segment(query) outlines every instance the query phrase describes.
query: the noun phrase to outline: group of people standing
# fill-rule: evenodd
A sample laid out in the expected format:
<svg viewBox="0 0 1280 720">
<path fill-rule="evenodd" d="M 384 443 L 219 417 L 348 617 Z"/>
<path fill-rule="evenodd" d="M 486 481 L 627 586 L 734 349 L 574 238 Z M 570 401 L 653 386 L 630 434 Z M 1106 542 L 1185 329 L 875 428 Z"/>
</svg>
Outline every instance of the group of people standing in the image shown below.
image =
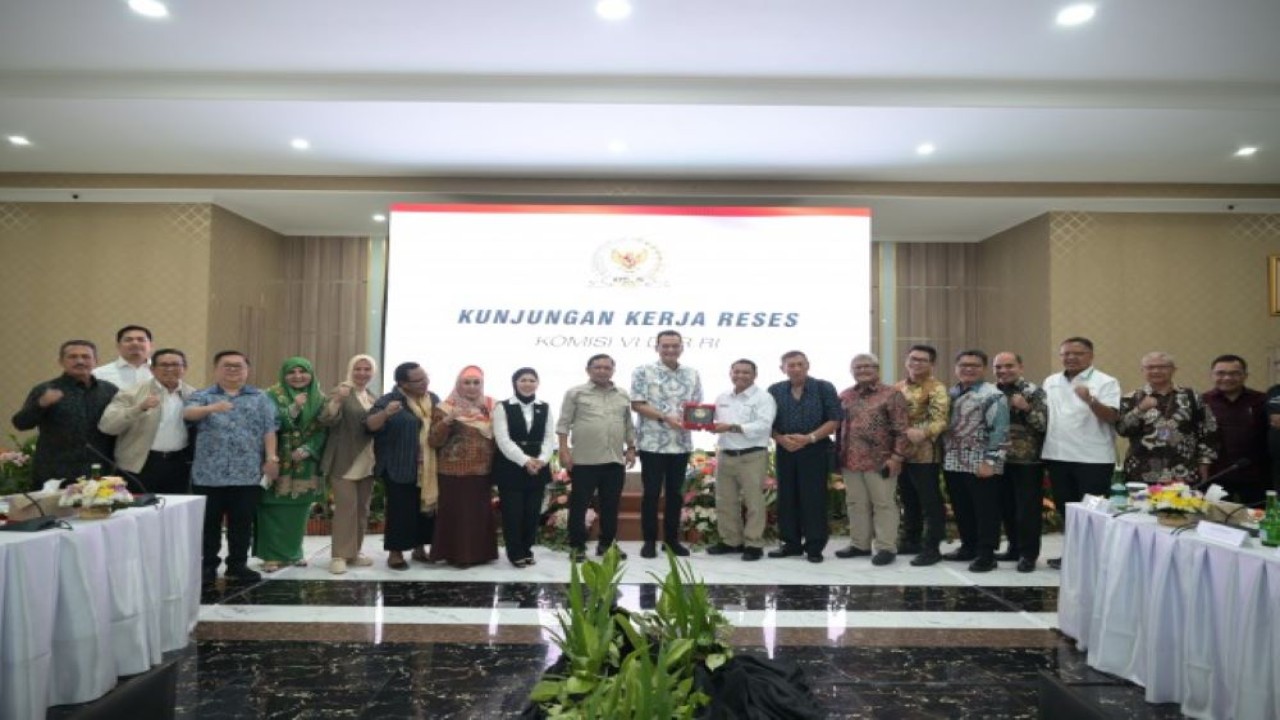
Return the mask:
<svg viewBox="0 0 1280 720">
<path fill-rule="evenodd" d="M 305 563 L 301 541 L 314 504 L 333 500 L 332 573 L 373 564 L 361 551 L 375 481 L 385 487 L 387 566 L 404 571 L 412 561 L 468 567 L 498 558 L 492 487 L 497 486 L 506 557 L 516 568 L 532 565 L 553 451 L 571 478 L 568 536 L 572 557 L 586 556 L 586 509 L 594 500 L 600 516 L 598 556 L 616 544 L 618 512 L 626 470 L 641 460 L 643 557 L 656 558 L 659 548 L 687 557 L 681 534 L 684 477 L 693 446 L 685 409 L 704 402 L 699 371 L 679 362 L 685 346 L 680 333 L 667 329 L 656 336 L 657 360 L 634 369 L 629 392 L 614 384 L 615 360 L 603 353 L 587 359 L 587 382 L 567 389 L 557 417 L 538 395 L 539 373 L 526 366 L 511 374 L 512 396 L 499 403 L 485 393 L 485 373 L 477 365 L 463 368 L 444 401 L 430 391 L 427 370 L 412 361 L 394 368 L 392 390 L 378 397 L 372 389 L 379 366 L 369 354 L 351 357 L 344 380 L 326 393 L 307 358 L 289 358 L 265 391 L 249 383 L 251 361 L 239 350 L 214 355 L 213 384 L 199 391 L 185 381 L 186 355 L 173 347 L 153 351 L 150 330 L 132 324 L 117 332 L 118 360 L 99 366 L 92 342 L 67 340 L 58 351 L 63 375 L 34 387 L 13 420 L 16 428 L 41 430 L 32 472 L 37 486 L 50 478 L 74 479 L 102 460 L 112 462 L 138 491 L 205 495 L 204 578 L 216 577 L 225 524 L 227 576 L 257 580 L 247 561 L 252 551 L 267 572 Z M 1037 385 L 1024 378 L 1021 356 L 970 349 L 957 354 L 950 388 L 933 376 L 938 352 L 925 344 L 908 349 L 905 378 L 894 386 L 882 382 L 879 358 L 864 352 L 850 362 L 854 384 L 839 393 L 831 382 L 813 378 L 804 352 L 786 352 L 779 367 L 786 379 L 761 390 L 754 361 L 739 359 L 728 368 L 731 389 L 716 397 L 714 422 L 703 428 L 717 435 L 716 512 L 720 540 L 706 551 L 752 561 L 764 558 L 765 486 L 771 447 L 776 461 L 779 546 L 767 555 L 822 562 L 828 538 L 827 478 L 837 470 L 845 482 L 851 544 L 835 553 L 840 558 L 869 556 L 874 566 L 913 554 L 912 566 L 963 560 L 973 572 L 991 571 L 999 560 L 1016 561 L 1019 572 L 1033 571 L 1039 555 L 1044 472 L 1048 472 L 1058 512 L 1087 493 L 1106 494 L 1116 463 L 1116 434 L 1130 439 L 1123 466 L 1127 479 L 1149 483 L 1218 479 L 1243 502 L 1257 502 L 1274 482 L 1268 469 L 1280 448 L 1280 385 L 1268 395 L 1246 388 L 1247 363 L 1237 355 L 1221 355 L 1211 364 L 1214 389 L 1202 395 L 1174 384 L 1175 362 L 1166 352 L 1142 357 L 1143 387 L 1122 397 L 1118 382 L 1093 366 L 1093 342 L 1073 336 L 1058 348 L 1063 370 Z M 961 546 L 943 555 L 945 510 L 943 482 L 954 513 Z M 997 555 L 1002 528 L 1008 543 Z"/>
</svg>

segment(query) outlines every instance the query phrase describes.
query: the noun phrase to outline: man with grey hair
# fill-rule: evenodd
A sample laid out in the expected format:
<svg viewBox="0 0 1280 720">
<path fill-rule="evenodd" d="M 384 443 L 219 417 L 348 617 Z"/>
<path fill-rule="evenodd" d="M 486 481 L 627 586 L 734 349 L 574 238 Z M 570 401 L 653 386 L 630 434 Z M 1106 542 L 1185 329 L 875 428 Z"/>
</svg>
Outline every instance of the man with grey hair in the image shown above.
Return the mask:
<svg viewBox="0 0 1280 720">
<path fill-rule="evenodd" d="M 1209 466 L 1217 456 L 1218 433 L 1215 419 L 1194 390 L 1175 385 L 1176 361 L 1168 352 L 1149 352 L 1141 359 L 1141 368 L 1146 384 L 1121 399 L 1116 431 L 1130 441 L 1124 462 L 1124 472 L 1128 480 L 1156 484 L 1178 481 L 1194 483 L 1209 477 Z"/>
<path fill-rule="evenodd" d="M 897 477 L 901 472 L 910 444 L 907 439 L 908 409 L 905 396 L 894 387 L 880 383 L 880 360 L 869 352 L 852 357 L 850 369 L 856 384 L 840 392 L 839 398 L 844 416 L 838 429 L 837 446 L 838 462 L 845 484 L 850 533 L 850 546 L 835 553 L 838 558 L 850 558 L 873 555 L 871 564 L 880 566 L 892 563 L 896 557 L 899 517 L 895 496 Z"/>
</svg>

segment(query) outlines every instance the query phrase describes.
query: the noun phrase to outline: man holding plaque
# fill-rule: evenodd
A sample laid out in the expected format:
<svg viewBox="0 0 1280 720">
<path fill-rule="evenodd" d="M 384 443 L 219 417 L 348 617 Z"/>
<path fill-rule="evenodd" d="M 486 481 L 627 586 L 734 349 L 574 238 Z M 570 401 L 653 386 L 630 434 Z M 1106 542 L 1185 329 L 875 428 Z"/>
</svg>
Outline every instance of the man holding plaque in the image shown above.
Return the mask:
<svg viewBox="0 0 1280 720">
<path fill-rule="evenodd" d="M 781 368 L 788 379 L 770 386 L 769 391 L 777 406 L 772 435 L 777 444 L 776 465 L 778 480 L 777 511 L 782 547 L 769 553 L 770 557 L 785 557 L 805 555 L 810 562 L 821 563 L 828 538 L 827 506 L 827 483 L 834 457 L 830 436 L 837 428 L 843 416 L 836 390 L 831 382 L 810 377 L 807 356 L 798 350 L 783 354 Z"/>
<path fill-rule="evenodd" d="M 639 367 L 633 372 L 631 390 L 632 409 L 638 414 L 637 433 L 643 491 L 641 520 L 644 543 L 640 552 L 643 558 L 656 558 L 658 498 L 665 492 L 664 517 L 664 543 L 677 556 L 689 556 L 689 551 L 680 541 L 681 514 L 683 507 L 683 484 L 692 447 L 691 433 L 684 423 L 685 404 L 702 402 L 702 388 L 697 370 L 678 363 L 684 347 L 682 336 L 674 330 L 665 330 L 657 334 L 656 345 L 659 361 Z"/>
<path fill-rule="evenodd" d="M 766 514 L 764 484 L 768 469 L 768 449 L 772 426 L 776 412 L 776 403 L 771 395 L 754 385 L 758 368 L 752 360 L 742 359 L 732 363 L 730 375 L 733 391 L 720 394 L 715 403 L 715 422 L 710 431 L 719 434 L 716 473 L 716 518 L 721 540 L 707 549 L 708 554 L 717 555 L 741 552 L 743 561 L 758 561 L 763 555 Z M 746 516 L 745 529 L 743 521 L 744 507 Z"/>
</svg>

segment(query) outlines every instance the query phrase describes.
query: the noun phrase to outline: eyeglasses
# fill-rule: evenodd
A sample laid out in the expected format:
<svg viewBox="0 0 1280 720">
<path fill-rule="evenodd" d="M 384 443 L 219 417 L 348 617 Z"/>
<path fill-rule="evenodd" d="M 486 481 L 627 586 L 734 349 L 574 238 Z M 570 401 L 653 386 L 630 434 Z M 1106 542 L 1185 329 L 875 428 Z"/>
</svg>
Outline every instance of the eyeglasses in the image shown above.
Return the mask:
<svg viewBox="0 0 1280 720">
<path fill-rule="evenodd" d="M 984 365 L 977 363 L 958 363 L 957 366 L 958 368 L 971 369 L 983 369 Z"/>
<path fill-rule="evenodd" d="M 907 363 L 929 364 L 933 361 L 926 357 L 907 356 Z"/>
<path fill-rule="evenodd" d="M 1158 365 L 1148 365 L 1142 366 L 1142 370 L 1155 370 L 1166 371 L 1172 369 L 1173 365 L 1163 364 Z"/>
<path fill-rule="evenodd" d="M 473 385 L 477 386 L 482 384 L 482 381 L 478 380 L 463 380 L 461 384 L 464 385 Z"/>
<path fill-rule="evenodd" d="M 153 363 L 153 367 L 163 369 L 180 368 L 185 366 L 185 364 L 180 362 L 161 362 L 157 363 Z M 223 366 L 226 367 L 233 367 L 231 366 Z"/>
<path fill-rule="evenodd" d="M 879 367 L 879 365 L 873 364 L 856 364 L 852 366 L 852 370 L 857 370 L 874 369 Z"/>
</svg>

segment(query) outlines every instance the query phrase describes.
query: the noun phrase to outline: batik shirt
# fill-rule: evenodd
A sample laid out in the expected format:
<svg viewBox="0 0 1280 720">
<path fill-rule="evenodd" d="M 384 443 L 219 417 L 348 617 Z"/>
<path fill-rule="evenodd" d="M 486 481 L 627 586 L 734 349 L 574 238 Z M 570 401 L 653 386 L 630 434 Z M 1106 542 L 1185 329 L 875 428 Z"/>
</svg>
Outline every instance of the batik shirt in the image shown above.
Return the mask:
<svg viewBox="0 0 1280 720">
<path fill-rule="evenodd" d="M 940 462 L 936 447 L 937 439 L 947 429 L 949 406 L 950 402 L 945 385 L 933 377 L 917 384 L 907 379 L 898 382 L 894 387 L 904 395 L 907 402 L 909 427 L 923 430 L 926 435 L 926 439 L 919 443 L 912 444 L 907 457 L 907 463 L 935 463 Z"/>
<path fill-rule="evenodd" d="M 1032 464 L 1041 462 L 1041 452 L 1048 421 L 1046 394 L 1041 387 L 1023 378 L 1008 385 L 997 385 L 1009 401 L 1013 395 L 1020 395 L 1025 398 L 1029 406 L 1028 410 L 1015 409 L 1010 401 L 1009 407 L 1009 432 L 1006 462 L 1013 464 Z"/>
<path fill-rule="evenodd" d="M 201 407 L 227 400 L 233 404 L 233 409 L 225 412 L 212 413 L 196 423 L 197 432 L 195 452 L 191 476 L 194 485 L 215 487 L 250 486 L 260 483 L 265 455 L 265 436 L 278 430 L 278 421 L 274 404 L 262 390 L 250 385 L 243 386 L 237 395 L 231 396 L 216 384 L 208 388 L 196 391 L 187 401 L 186 407 Z"/>
<path fill-rule="evenodd" d="M 910 446 L 905 434 L 908 426 L 907 402 L 903 394 L 894 387 L 877 382 L 857 385 L 843 390 L 839 396 L 844 415 L 840 428 L 839 441 L 840 468 L 856 472 L 878 472 L 892 455 L 904 459 Z"/>
<path fill-rule="evenodd" d="M 673 370 L 660 362 L 642 365 L 633 372 L 630 396 L 632 402 L 645 402 L 664 416 L 676 415 L 682 417 L 684 403 L 701 403 L 703 397 L 699 374 L 695 369 L 682 364 Z M 638 449 L 645 452 L 678 454 L 692 451 L 691 431 L 687 430 L 676 430 L 664 421 L 639 416 L 637 424 L 637 441 Z"/>
<path fill-rule="evenodd" d="M 1199 481 L 1199 465 L 1209 465 L 1217 456 L 1218 434 L 1216 420 L 1193 390 L 1176 386 L 1163 395 L 1156 394 L 1147 385 L 1122 398 L 1116 427 L 1118 432 L 1130 441 L 1124 462 L 1124 470 L 1128 480 L 1162 484 L 1175 481 L 1194 482 Z M 1148 395 L 1157 398 L 1157 406 L 1138 413 L 1136 408 Z"/>
<path fill-rule="evenodd" d="M 985 462 L 991 465 L 995 475 L 1003 474 L 1009 421 L 1008 406 L 1005 396 L 993 383 L 979 382 L 967 388 L 957 384 L 950 391 L 950 418 L 947 430 L 943 437 L 944 459 L 944 470 L 958 472 L 977 473 L 979 466 Z"/>
</svg>

